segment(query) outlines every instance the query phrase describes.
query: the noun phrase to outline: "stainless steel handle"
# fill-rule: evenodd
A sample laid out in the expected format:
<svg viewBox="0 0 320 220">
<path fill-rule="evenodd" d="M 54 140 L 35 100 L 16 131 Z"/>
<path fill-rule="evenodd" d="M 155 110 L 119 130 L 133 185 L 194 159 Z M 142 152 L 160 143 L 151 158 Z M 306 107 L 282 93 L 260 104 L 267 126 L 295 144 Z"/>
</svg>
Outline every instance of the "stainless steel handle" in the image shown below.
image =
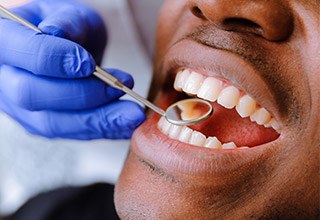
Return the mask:
<svg viewBox="0 0 320 220">
<path fill-rule="evenodd" d="M 106 71 L 100 67 L 98 66 L 96 66 L 96 72 L 94 72 L 94 75 L 111 86 L 113 87 L 121 90 L 132 97 L 138 101 L 142 103 L 159 114 L 163 116 L 165 116 L 165 111 L 160 108 L 156 106 L 146 99 L 135 92 L 124 85 L 116 78 Z"/>
<path fill-rule="evenodd" d="M 7 19 L 16 21 L 33 30 L 39 33 L 42 33 L 42 31 L 35 26 L 29 22 L 14 14 L 5 8 L 4 6 L 0 5 L 0 17 L 5 18 Z"/>
</svg>

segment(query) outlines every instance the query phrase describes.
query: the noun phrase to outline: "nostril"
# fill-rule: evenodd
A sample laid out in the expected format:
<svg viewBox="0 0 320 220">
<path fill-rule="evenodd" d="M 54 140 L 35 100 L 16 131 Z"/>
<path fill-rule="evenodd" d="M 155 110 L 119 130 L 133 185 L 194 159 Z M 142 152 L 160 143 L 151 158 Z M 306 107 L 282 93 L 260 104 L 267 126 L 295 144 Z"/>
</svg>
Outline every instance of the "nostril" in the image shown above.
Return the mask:
<svg viewBox="0 0 320 220">
<path fill-rule="evenodd" d="M 264 31 L 262 27 L 258 24 L 250 20 L 242 18 L 228 18 L 223 21 L 223 25 L 225 29 L 229 30 L 233 30 L 251 32 L 257 34 L 262 35 Z"/>
<path fill-rule="evenodd" d="M 224 25 L 233 25 L 231 26 L 238 25 L 245 26 L 251 28 L 261 28 L 261 26 L 260 26 L 254 22 L 251 21 L 246 19 L 240 18 L 229 18 L 224 20 Z"/>
<path fill-rule="evenodd" d="M 204 19 L 206 19 L 205 15 L 203 13 L 199 7 L 195 6 L 191 8 L 191 10 L 192 14 L 199 18 Z"/>
<path fill-rule="evenodd" d="M 292 13 L 289 6 L 285 5 L 282 1 L 274 0 L 252 1 L 239 1 L 232 0 L 228 1 L 220 0 L 183 0 L 188 2 L 186 6 L 194 17 L 196 17 L 202 23 L 209 23 L 217 27 L 218 29 L 236 33 L 238 32 L 243 34 L 247 33 L 256 35 L 270 41 L 282 41 L 291 36 L 294 28 L 294 21 Z"/>
</svg>

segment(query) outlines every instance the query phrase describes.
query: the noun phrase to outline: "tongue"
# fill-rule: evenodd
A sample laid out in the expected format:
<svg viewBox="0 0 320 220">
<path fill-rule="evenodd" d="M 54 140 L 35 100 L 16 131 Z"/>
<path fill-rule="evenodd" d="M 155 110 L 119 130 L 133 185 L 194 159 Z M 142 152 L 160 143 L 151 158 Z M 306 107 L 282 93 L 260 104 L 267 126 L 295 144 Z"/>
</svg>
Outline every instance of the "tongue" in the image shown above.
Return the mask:
<svg viewBox="0 0 320 220">
<path fill-rule="evenodd" d="M 216 137 L 223 143 L 234 142 L 238 146 L 245 146 L 252 147 L 273 141 L 279 137 L 279 135 L 276 131 L 271 128 L 266 129 L 264 126 L 260 126 L 253 122 L 251 122 L 249 118 L 242 119 L 234 109 L 230 110 L 224 108 L 216 103 L 213 104 L 214 111 L 213 115 L 208 119 L 203 122 L 197 124 L 189 127 L 195 130 L 199 131 L 207 136 Z"/>
</svg>

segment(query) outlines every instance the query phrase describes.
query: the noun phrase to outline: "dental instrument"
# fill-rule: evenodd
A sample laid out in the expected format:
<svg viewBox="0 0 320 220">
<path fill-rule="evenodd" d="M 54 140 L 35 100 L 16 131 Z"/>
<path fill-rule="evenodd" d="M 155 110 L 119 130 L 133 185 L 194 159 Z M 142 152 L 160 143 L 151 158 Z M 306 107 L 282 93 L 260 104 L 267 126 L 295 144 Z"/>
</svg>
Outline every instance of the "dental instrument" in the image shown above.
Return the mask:
<svg viewBox="0 0 320 220">
<path fill-rule="evenodd" d="M 189 125 L 197 123 L 206 119 L 213 114 L 213 108 L 211 104 L 207 101 L 201 99 L 195 98 L 182 100 L 175 103 L 168 107 L 166 111 L 156 106 L 152 103 L 146 99 L 124 85 L 115 77 L 100 67 L 96 65 L 94 74 L 95 76 L 109 85 L 120 90 L 121 90 L 143 104 L 162 116 L 166 117 L 166 120 L 173 124 L 180 125 Z M 39 33 L 43 33 L 40 29 L 35 26 L 24 19 L 16 15 L 1 5 L 0 6 L 0 18 L 4 18 L 18 22 L 27 27 Z"/>
</svg>

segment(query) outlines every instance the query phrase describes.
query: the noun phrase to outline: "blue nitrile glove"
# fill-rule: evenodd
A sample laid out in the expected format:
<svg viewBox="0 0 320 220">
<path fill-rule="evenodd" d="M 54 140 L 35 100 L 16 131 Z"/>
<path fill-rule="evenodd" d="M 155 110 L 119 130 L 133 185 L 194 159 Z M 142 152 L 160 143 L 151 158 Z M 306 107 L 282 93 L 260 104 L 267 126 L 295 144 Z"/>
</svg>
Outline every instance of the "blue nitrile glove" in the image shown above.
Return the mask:
<svg viewBox="0 0 320 220">
<path fill-rule="evenodd" d="M 121 101 L 117 99 L 124 94 L 120 91 L 110 87 L 98 79 L 91 75 L 95 67 L 93 55 L 98 62 L 101 58 L 106 40 L 106 32 L 102 21 L 98 15 L 88 7 L 74 1 L 54 0 L 38 0 L 13 10 L 17 14 L 23 17 L 39 27 L 45 34 L 39 34 L 13 21 L 0 19 L 0 110 L 11 116 L 30 132 L 36 134 L 51 138 L 92 139 L 104 138 L 117 139 L 129 138 L 134 130 L 145 118 L 142 108 L 135 103 L 128 101 Z M 130 75 L 118 70 L 108 70 L 129 87 L 133 88 L 133 80 Z"/>
</svg>

